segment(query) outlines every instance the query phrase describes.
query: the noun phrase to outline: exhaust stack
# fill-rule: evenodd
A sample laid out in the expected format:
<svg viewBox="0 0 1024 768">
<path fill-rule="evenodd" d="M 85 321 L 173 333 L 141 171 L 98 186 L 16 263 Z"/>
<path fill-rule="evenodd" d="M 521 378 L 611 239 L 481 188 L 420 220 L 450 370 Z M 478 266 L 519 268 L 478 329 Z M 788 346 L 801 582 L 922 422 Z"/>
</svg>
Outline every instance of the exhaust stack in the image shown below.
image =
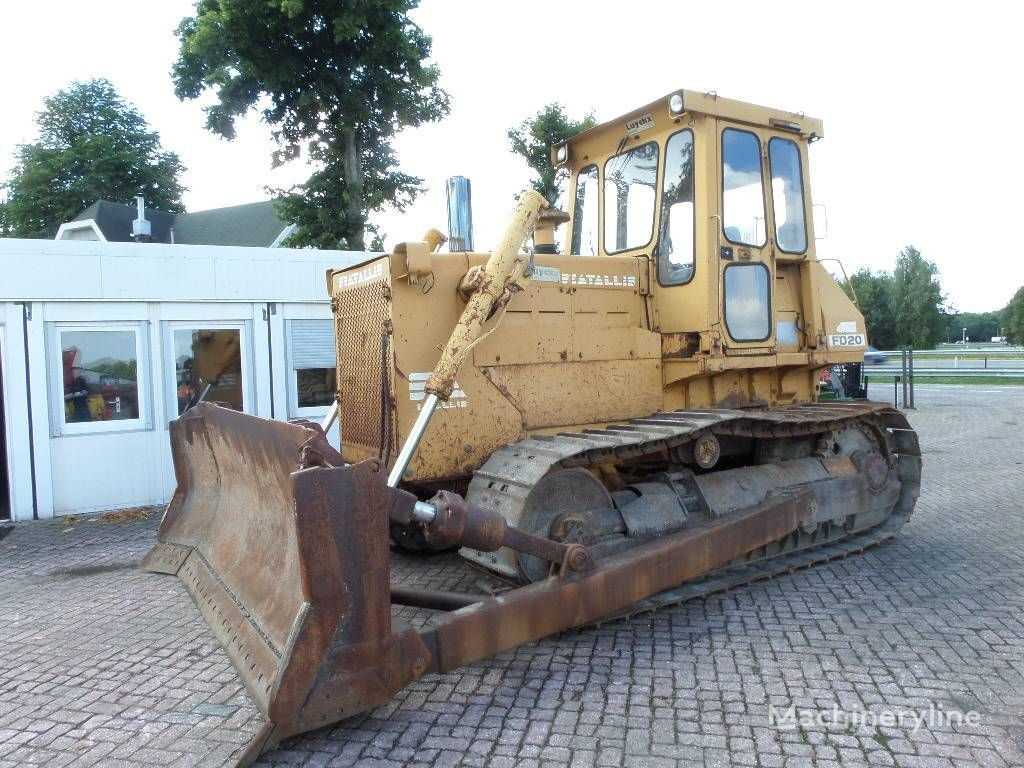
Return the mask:
<svg viewBox="0 0 1024 768">
<path fill-rule="evenodd" d="M 449 226 L 449 251 L 454 252 L 473 251 L 473 236 L 471 190 L 471 184 L 469 178 L 462 176 L 452 176 L 446 182 Z"/>
</svg>

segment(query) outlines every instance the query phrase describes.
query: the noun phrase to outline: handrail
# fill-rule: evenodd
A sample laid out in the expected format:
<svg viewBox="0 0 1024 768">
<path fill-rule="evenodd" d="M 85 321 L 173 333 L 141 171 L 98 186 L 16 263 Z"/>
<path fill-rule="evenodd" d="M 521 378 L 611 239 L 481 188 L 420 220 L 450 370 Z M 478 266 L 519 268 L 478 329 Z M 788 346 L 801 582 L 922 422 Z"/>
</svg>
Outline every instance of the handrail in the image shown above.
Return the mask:
<svg viewBox="0 0 1024 768">
<path fill-rule="evenodd" d="M 835 261 L 839 266 L 843 274 L 844 279 L 846 283 L 850 287 L 850 291 L 854 305 L 860 310 L 859 301 L 853 284 L 847 274 L 843 264 L 837 257 L 829 257 L 825 258 L 818 258 L 817 262 L 831 261 Z"/>
</svg>

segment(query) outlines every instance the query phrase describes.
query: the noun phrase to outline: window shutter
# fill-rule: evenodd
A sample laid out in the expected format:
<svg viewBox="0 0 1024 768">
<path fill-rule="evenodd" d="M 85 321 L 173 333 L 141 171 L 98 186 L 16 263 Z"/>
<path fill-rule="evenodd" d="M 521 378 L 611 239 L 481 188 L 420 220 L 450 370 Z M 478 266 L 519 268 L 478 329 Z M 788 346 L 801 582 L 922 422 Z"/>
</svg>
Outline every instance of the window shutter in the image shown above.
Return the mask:
<svg viewBox="0 0 1024 768">
<path fill-rule="evenodd" d="M 291 320 L 290 325 L 291 364 L 293 369 L 324 368 L 334 368 L 336 351 L 333 320 Z"/>
</svg>

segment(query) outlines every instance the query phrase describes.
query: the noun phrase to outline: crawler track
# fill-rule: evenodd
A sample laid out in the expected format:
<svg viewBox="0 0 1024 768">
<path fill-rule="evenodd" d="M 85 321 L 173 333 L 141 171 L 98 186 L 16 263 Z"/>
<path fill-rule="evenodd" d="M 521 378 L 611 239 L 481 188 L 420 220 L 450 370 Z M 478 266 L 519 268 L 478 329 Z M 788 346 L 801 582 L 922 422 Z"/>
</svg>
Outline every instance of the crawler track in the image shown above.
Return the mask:
<svg viewBox="0 0 1024 768">
<path fill-rule="evenodd" d="M 467 500 L 499 511 L 512 523 L 519 521 L 530 489 L 545 475 L 560 468 L 579 467 L 598 469 L 601 465 L 623 467 L 664 457 L 709 432 L 719 437 L 727 436 L 776 439 L 808 437 L 858 427 L 874 435 L 881 451 L 901 481 L 901 493 L 888 518 L 871 529 L 849 532 L 839 524 L 822 524 L 813 532 L 797 531 L 783 539 L 755 551 L 724 568 L 637 603 L 619 616 L 637 614 L 856 553 L 894 536 L 910 517 L 919 492 L 921 463 L 918 439 L 902 413 L 884 404 L 843 402 L 797 405 L 767 410 L 683 410 L 657 413 L 650 417 L 598 430 L 535 436 L 497 450 L 472 479 Z M 500 561 L 482 553 L 470 553 L 469 557 L 485 567 L 494 568 Z"/>
</svg>

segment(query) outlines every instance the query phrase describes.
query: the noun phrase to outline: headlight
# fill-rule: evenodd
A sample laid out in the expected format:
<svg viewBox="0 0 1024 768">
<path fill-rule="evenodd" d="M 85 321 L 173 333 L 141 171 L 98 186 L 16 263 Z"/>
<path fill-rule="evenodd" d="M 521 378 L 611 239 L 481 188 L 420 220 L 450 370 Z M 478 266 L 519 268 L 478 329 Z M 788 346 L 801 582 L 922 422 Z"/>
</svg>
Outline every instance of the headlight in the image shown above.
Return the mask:
<svg viewBox="0 0 1024 768">
<path fill-rule="evenodd" d="M 679 93 L 675 93 L 670 96 L 668 102 L 669 109 L 672 114 L 678 114 L 682 112 L 684 108 L 683 96 Z"/>
</svg>

